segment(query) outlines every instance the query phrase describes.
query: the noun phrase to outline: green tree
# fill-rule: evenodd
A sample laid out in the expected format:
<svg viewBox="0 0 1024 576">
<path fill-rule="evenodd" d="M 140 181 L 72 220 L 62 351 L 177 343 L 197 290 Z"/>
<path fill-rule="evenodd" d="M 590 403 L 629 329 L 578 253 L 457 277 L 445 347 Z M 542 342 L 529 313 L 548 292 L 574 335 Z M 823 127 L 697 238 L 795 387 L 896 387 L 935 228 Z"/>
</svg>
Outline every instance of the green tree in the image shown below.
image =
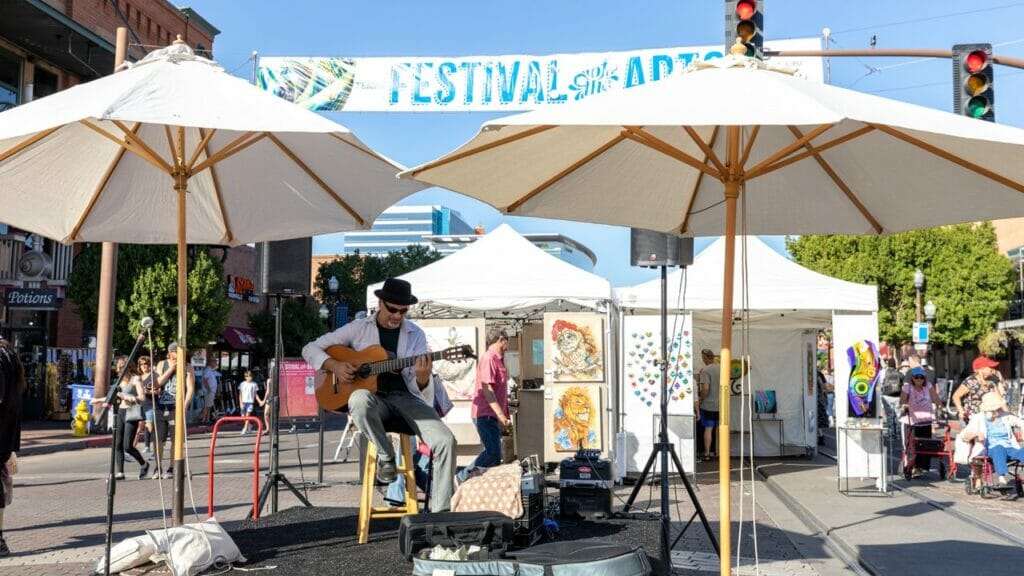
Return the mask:
<svg viewBox="0 0 1024 576">
<path fill-rule="evenodd" d="M 132 321 L 133 328 L 122 333 L 115 332 L 115 345 L 122 349 L 129 349 L 133 343 L 137 330 L 137 320 L 147 315 L 155 319 L 152 333 L 155 346 L 164 347 L 176 339 L 178 327 L 177 284 L 177 265 L 175 259 L 168 258 L 151 264 L 138 272 L 132 283 L 129 296 L 118 300 L 117 307 L 120 316 Z M 219 260 L 212 258 L 205 249 L 199 249 L 191 264 L 187 278 L 188 299 L 187 338 L 189 347 L 194 349 L 204 347 L 215 338 L 225 325 L 231 305 L 225 297 L 226 289 L 223 279 L 223 269 Z"/>
<path fill-rule="evenodd" d="M 323 263 L 318 270 L 315 283 L 317 299 L 322 302 L 333 302 L 328 286 L 328 281 L 333 275 L 340 282 L 336 300 L 347 302 L 351 312 L 365 310 L 367 306 L 366 295 L 367 286 L 380 282 L 387 278 L 402 275 L 427 265 L 440 259 L 441 255 L 426 247 L 414 245 L 402 250 L 391 252 L 384 256 L 364 256 L 358 253 L 348 254 L 329 262 Z"/>
<path fill-rule="evenodd" d="M 303 346 L 325 332 L 325 326 L 315 310 L 298 299 L 284 299 L 282 306 L 282 330 L 283 356 L 298 356 Z M 257 335 L 259 341 L 254 347 L 257 356 L 269 359 L 274 358 L 275 319 L 272 309 L 249 315 L 249 325 Z"/>
<path fill-rule="evenodd" d="M 1008 258 L 998 252 L 994 228 L 989 222 L 975 224 L 964 224 L 903 233 L 885 237 L 806 235 L 786 240 L 787 248 L 799 264 L 827 275 L 859 283 L 878 285 L 880 339 L 890 342 L 909 341 L 916 312 L 913 274 L 917 268 L 925 273 L 924 301 L 934 301 L 937 311 L 931 335 L 933 341 L 953 345 L 974 346 L 1005 313 L 1014 290 L 1014 268 Z"/>
</svg>

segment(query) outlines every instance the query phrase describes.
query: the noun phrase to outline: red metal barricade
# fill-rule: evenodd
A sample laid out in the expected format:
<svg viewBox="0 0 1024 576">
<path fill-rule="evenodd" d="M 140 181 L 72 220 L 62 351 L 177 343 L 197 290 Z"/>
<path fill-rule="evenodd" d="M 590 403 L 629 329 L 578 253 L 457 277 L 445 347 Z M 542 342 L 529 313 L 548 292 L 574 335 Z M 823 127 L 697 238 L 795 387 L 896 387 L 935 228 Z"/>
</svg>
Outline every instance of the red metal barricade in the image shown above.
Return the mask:
<svg viewBox="0 0 1024 576">
<path fill-rule="evenodd" d="M 223 423 L 246 422 L 254 423 L 256 427 L 256 442 L 254 452 L 253 510 L 253 519 L 258 519 L 259 512 L 258 505 L 260 449 L 263 427 L 263 423 L 260 418 L 253 416 L 239 416 L 235 417 L 223 417 L 217 420 L 213 428 L 209 456 L 208 468 L 209 474 L 208 518 L 213 516 L 214 504 L 214 454 L 218 430 Z"/>
</svg>

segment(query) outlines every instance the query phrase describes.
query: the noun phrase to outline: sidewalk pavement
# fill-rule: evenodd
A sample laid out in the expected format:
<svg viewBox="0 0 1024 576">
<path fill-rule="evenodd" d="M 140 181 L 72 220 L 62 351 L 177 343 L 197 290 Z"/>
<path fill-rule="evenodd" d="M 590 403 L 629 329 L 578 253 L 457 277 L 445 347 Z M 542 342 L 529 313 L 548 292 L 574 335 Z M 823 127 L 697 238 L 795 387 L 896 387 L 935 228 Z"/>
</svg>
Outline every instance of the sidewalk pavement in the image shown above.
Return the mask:
<svg viewBox="0 0 1024 576">
<path fill-rule="evenodd" d="M 112 442 L 112 433 L 96 431 L 89 435 L 84 437 L 73 436 L 70 422 L 36 420 L 30 420 L 22 422 L 21 448 L 18 452 L 19 457 L 54 453 L 69 450 L 79 450 L 88 448 L 109 447 Z M 213 429 L 213 425 L 194 424 L 189 426 L 187 430 L 190 436 L 210 433 Z M 236 430 L 241 428 L 240 424 L 222 425 L 221 430 Z"/>
<path fill-rule="evenodd" d="M 1024 529 L 994 515 L 987 517 L 974 513 L 973 497 L 960 494 L 958 500 L 951 500 L 948 488 L 915 486 L 885 494 L 867 491 L 846 496 L 838 491 L 836 466 L 832 461 L 821 458 L 807 462 L 782 461 L 758 466 L 758 471 L 765 481 L 796 514 L 816 528 L 817 536 L 824 538 L 829 545 L 871 574 L 970 574 L 983 566 L 986 576 L 998 574 L 1019 574 Z M 852 487 L 870 489 L 874 480 L 867 480 L 860 486 L 852 479 Z M 945 508 L 959 509 L 961 513 L 951 513 Z M 1002 528 L 1002 534 L 993 532 L 990 528 Z M 1020 501 L 1005 504 L 1024 506 Z M 905 485 L 897 481 L 897 488 Z"/>
</svg>

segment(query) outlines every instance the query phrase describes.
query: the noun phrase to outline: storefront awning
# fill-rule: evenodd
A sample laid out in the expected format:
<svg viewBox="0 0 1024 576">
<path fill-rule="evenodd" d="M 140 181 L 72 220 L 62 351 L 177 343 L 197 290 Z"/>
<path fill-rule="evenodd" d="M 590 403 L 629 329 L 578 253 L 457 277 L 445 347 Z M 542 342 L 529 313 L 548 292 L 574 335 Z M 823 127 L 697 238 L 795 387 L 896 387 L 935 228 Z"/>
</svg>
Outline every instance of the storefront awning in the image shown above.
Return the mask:
<svg viewBox="0 0 1024 576">
<path fill-rule="evenodd" d="M 226 347 L 237 350 L 250 350 L 257 341 L 255 333 L 251 328 L 245 327 L 238 327 L 228 326 L 220 333 L 223 339 Z"/>
</svg>

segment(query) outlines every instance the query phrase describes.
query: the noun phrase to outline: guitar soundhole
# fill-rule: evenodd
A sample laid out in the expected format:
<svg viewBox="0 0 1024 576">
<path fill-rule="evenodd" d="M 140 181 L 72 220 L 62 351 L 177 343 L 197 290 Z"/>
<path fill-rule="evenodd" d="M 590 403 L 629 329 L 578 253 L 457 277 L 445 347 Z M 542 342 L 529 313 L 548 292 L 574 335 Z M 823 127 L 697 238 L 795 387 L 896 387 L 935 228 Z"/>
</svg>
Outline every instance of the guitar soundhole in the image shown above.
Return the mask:
<svg viewBox="0 0 1024 576">
<path fill-rule="evenodd" d="M 371 375 L 371 367 L 367 364 L 363 364 L 358 368 L 357 372 L 357 376 L 360 380 L 366 378 Z"/>
</svg>

